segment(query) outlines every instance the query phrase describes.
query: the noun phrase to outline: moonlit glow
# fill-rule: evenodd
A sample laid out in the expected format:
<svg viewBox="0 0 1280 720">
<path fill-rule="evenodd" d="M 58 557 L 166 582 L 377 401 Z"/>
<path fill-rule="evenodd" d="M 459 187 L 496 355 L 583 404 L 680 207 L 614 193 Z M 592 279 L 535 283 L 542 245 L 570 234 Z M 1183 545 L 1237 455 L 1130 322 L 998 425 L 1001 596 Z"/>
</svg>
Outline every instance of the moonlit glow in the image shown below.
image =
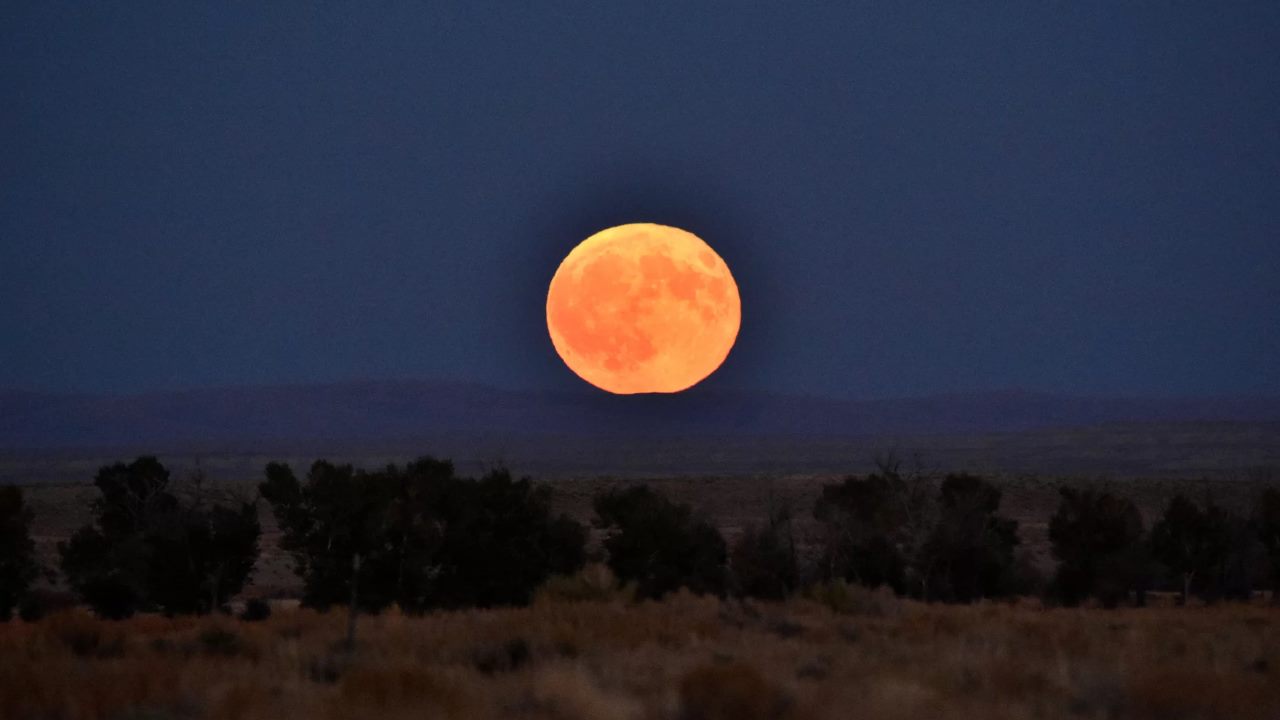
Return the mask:
<svg viewBox="0 0 1280 720">
<path fill-rule="evenodd" d="M 592 235 L 571 251 L 553 277 L 547 297 L 547 324 L 554 347 L 569 368 L 592 385 L 616 394 L 680 392 L 703 380 L 720 366 L 734 344 L 741 322 L 741 306 L 737 285 L 723 259 L 699 237 L 680 229 L 656 224 L 640 223 L 615 226 Z"/>
</svg>

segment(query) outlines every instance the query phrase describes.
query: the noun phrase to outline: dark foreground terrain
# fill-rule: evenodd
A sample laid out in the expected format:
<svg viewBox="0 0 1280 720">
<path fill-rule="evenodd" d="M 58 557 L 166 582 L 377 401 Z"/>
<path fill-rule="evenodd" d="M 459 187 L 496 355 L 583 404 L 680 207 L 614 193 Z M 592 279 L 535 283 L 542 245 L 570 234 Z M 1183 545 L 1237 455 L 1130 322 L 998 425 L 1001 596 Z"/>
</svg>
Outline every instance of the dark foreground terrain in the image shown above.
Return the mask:
<svg viewBox="0 0 1280 720">
<path fill-rule="evenodd" d="M 643 482 L 676 502 L 685 503 L 709 518 L 730 542 L 749 526 L 761 524 L 770 512 L 786 506 L 791 509 L 801 550 L 817 544 L 820 530 L 811 512 L 824 484 L 839 481 L 840 475 L 793 475 L 764 477 L 754 476 L 617 478 L 603 477 L 550 479 L 554 508 L 589 526 L 593 518 L 591 499 L 607 489 Z M 1058 504 L 1060 487 L 1103 487 L 1134 500 L 1149 528 L 1171 497 L 1179 493 L 1199 501 L 1209 497 L 1217 504 L 1244 514 L 1262 489 L 1280 484 L 1280 477 L 1264 471 L 1214 479 L 1175 478 L 1051 478 L 1017 475 L 992 475 L 992 480 L 1002 491 L 1000 513 L 1018 522 L 1022 548 L 1042 571 L 1049 573 L 1053 564 L 1048 542 L 1048 522 Z M 24 487 L 28 505 L 34 512 L 33 533 L 41 559 L 49 567 L 57 566 L 57 544 L 90 520 L 90 507 L 99 494 L 90 481 L 95 468 L 84 470 L 85 481 L 72 484 L 37 484 Z M 246 597 L 297 598 L 301 587 L 287 555 L 279 549 L 279 530 L 266 502 L 259 502 L 259 515 L 263 530 L 261 551 Z M 221 481 L 212 476 L 205 489 L 216 497 L 255 499 L 257 477 Z M 175 489 L 191 488 L 189 479 L 175 473 Z"/>
<path fill-rule="evenodd" d="M 1280 611 L 1261 606 L 1055 610 L 1029 605 L 929 606 L 846 586 L 783 604 L 725 602 L 680 594 L 659 602 L 634 604 L 604 591 L 575 603 L 545 590 L 531 608 L 437 613 L 415 618 L 392 612 L 363 620 L 355 651 L 343 650 L 344 614 L 281 609 L 265 622 L 252 623 L 217 617 L 168 619 L 152 615 L 109 623 L 72 610 L 35 623 L 0 623 L 0 705 L 4 717 L 57 720 L 351 718 L 429 718 L 689 719 L 820 718 L 912 719 L 1096 718 L 1269 720 L 1280 716 Z"/>
</svg>

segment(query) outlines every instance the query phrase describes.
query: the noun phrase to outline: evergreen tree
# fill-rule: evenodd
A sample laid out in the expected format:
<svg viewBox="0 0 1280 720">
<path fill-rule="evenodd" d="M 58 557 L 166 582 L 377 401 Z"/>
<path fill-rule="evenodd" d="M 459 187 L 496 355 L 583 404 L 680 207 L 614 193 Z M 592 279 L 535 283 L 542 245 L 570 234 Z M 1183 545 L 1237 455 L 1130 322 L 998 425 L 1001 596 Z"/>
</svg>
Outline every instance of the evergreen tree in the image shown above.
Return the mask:
<svg viewBox="0 0 1280 720">
<path fill-rule="evenodd" d="M 695 517 L 688 506 L 676 504 L 645 486 L 635 486 L 619 491 L 610 491 L 596 497 L 594 503 L 597 526 L 608 531 L 604 546 L 608 553 L 608 566 L 621 581 L 636 583 L 638 598 L 655 599 L 683 587 L 699 594 L 724 595 L 726 588 L 726 546 L 718 530 L 706 521 Z"/>
<path fill-rule="evenodd" d="M 74 591 L 102 617 L 117 619 L 128 617 L 138 610 L 157 608 L 171 614 L 215 612 L 245 585 L 258 555 L 259 528 L 255 506 L 247 503 L 233 509 L 217 505 L 205 506 L 200 498 L 185 504 L 169 491 L 170 473 L 155 457 L 140 457 L 128 464 L 119 463 L 101 468 L 94 479 L 101 496 L 93 503 L 94 522 L 77 530 L 68 541 L 59 545 L 62 569 Z"/>
<path fill-rule="evenodd" d="M 1144 531 L 1141 515 L 1130 500 L 1105 492 L 1062 488 L 1060 506 L 1050 520 L 1049 534 L 1053 552 L 1059 563 L 1052 586 L 1053 593 L 1065 604 L 1074 605 L 1091 596 L 1097 597 L 1105 607 L 1115 607 L 1139 584 L 1145 561 L 1142 540 Z"/>
<path fill-rule="evenodd" d="M 30 532 L 32 513 L 25 505 L 21 489 L 15 486 L 0 486 L 0 621 L 8 621 L 12 615 L 13 609 L 23 598 L 32 582 L 39 576 L 40 569 L 35 557 L 35 547 Z"/>
<path fill-rule="evenodd" d="M 1015 550 L 1018 545 L 1017 522 L 998 516 L 1001 494 L 1000 490 L 980 477 L 966 474 L 953 474 L 946 477 L 941 485 L 939 518 L 928 545 L 927 556 L 933 565 L 933 594 L 925 598 L 970 602 L 981 598 L 1008 595 L 1015 587 Z"/>
</svg>

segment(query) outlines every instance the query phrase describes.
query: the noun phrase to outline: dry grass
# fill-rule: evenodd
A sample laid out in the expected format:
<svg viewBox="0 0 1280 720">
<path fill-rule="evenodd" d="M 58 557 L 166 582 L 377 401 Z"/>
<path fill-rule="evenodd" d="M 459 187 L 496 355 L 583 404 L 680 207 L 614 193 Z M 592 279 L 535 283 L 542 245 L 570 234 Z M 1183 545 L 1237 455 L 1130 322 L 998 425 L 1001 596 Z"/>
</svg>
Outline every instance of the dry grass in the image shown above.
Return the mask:
<svg viewBox="0 0 1280 720">
<path fill-rule="evenodd" d="M 1280 718 L 1280 610 L 1256 606 L 1129 610 L 1047 610 L 1029 606 L 930 607 L 882 596 L 750 605 L 681 595 L 660 603 L 574 602 L 544 597 L 531 608 L 434 614 L 416 619 L 392 613 L 364 620 L 358 649 L 350 656 L 338 649 L 344 616 L 282 609 L 266 622 L 243 623 L 227 618 L 140 618 L 120 623 L 98 621 L 77 610 L 34 624 L 0 624 L 0 717 L 62 720 L 197 718 L 735 718 L 1186 718 Z"/>
</svg>

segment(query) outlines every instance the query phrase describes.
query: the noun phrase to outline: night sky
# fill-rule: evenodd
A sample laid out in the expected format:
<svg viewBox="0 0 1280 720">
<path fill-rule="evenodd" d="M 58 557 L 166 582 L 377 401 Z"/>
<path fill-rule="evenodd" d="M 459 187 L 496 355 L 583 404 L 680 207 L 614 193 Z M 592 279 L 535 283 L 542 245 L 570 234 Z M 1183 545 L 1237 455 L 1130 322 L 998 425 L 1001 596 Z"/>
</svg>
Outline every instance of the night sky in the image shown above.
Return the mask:
<svg viewBox="0 0 1280 720">
<path fill-rule="evenodd" d="M 586 387 L 556 358 L 543 322 L 546 287 L 561 258 L 586 235 L 614 223 L 648 221 L 682 226 L 702 236 L 726 259 L 741 286 L 744 325 L 734 353 L 705 386 L 725 390 L 872 398 L 1013 388 L 1080 394 L 1182 395 L 1280 393 L 1280 3 L 837 3 L 747 11 L 748 4 L 609 2 L 359 4 L 321 11 L 306 3 L 248 3 L 208 10 L 185 3 L 56 3 L 45 0 L 0 7 L 0 389 L 129 392 L 195 387 L 392 379 L 441 379 L 546 391 Z"/>
</svg>

